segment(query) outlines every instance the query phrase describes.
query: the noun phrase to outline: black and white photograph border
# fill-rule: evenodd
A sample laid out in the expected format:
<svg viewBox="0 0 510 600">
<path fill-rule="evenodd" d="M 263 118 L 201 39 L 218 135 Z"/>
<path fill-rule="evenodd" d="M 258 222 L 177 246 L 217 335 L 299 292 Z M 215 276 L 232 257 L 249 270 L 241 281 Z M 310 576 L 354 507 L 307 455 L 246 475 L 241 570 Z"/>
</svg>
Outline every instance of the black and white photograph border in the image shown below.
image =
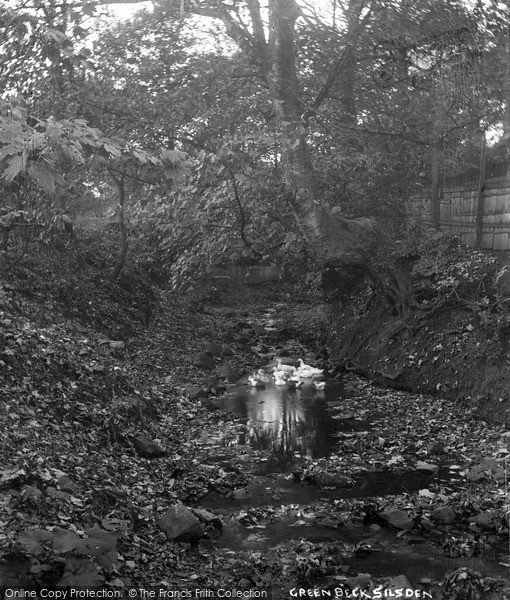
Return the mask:
<svg viewBox="0 0 510 600">
<path fill-rule="evenodd" d="M 510 0 L 131 0 L 0 0 L 0 599 L 179 598 L 510 600 Z"/>
</svg>

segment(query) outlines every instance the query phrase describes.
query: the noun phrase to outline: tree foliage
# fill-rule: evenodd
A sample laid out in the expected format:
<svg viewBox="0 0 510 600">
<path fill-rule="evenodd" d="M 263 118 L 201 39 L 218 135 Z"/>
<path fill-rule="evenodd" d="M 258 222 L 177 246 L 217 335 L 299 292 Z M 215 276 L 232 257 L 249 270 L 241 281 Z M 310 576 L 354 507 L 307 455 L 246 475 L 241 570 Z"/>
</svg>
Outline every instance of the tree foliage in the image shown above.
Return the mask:
<svg viewBox="0 0 510 600">
<path fill-rule="evenodd" d="M 456 149 L 444 162 L 448 167 L 472 159 L 473 127 L 500 127 L 507 115 L 504 57 L 508 47 L 504 9 L 495 3 L 467 8 L 464 3 L 396 3 L 386 0 L 350 0 L 342 5 L 333 1 L 331 11 L 291 0 L 273 0 L 266 5 L 255 0 L 231 4 L 220 2 L 164 2 L 123 22 L 92 21 L 105 11 L 98 3 L 61 4 L 54 1 L 17 10 L 1 9 L 0 23 L 5 39 L 0 77 L 5 91 L 1 120 L 1 179 L 10 186 L 25 178 L 51 196 L 71 182 L 118 194 L 120 178 L 126 177 L 129 211 L 138 231 L 175 277 L 204 271 L 219 261 L 245 255 L 261 260 L 287 260 L 295 239 L 320 257 L 331 245 L 330 210 L 340 211 L 345 216 L 375 217 L 394 226 L 401 220 L 405 197 L 429 184 L 432 147 Z M 438 40 L 464 29 L 470 30 L 477 50 L 476 101 L 464 102 L 454 116 L 447 111 L 453 97 L 463 98 L 473 82 L 471 75 L 460 81 L 454 69 L 425 72 L 429 85 L 416 86 L 414 55 L 422 51 L 441 52 Z M 389 63 L 381 48 L 392 49 L 392 59 L 405 57 L 406 63 Z M 15 81 L 14 63 L 23 59 L 23 76 Z M 382 77 L 391 66 L 399 76 L 393 82 Z"/>
</svg>

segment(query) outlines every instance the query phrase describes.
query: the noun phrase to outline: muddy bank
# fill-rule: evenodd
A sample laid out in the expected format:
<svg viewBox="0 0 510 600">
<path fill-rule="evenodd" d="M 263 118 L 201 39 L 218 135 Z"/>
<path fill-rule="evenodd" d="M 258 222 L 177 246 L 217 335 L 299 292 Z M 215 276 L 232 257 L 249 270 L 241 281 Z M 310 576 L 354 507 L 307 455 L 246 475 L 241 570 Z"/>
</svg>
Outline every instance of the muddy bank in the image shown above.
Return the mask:
<svg viewBox="0 0 510 600">
<path fill-rule="evenodd" d="M 444 310 L 426 318 L 416 315 L 404 319 L 392 315 L 382 300 L 365 301 L 357 297 L 339 307 L 332 308 L 333 327 L 328 342 L 331 363 L 339 371 L 354 371 L 370 378 L 374 383 L 398 389 L 426 394 L 438 395 L 464 403 L 466 407 L 475 408 L 480 417 L 510 426 L 510 361 L 505 339 L 492 335 L 479 316 L 471 310 Z"/>
</svg>

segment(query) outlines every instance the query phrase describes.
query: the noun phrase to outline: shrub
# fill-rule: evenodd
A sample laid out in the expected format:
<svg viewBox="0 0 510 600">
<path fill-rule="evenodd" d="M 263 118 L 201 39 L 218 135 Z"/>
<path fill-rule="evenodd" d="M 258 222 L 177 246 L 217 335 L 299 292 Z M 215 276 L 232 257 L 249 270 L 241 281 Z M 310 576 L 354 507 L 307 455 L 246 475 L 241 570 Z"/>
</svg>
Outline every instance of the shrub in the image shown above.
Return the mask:
<svg viewBox="0 0 510 600">
<path fill-rule="evenodd" d="M 496 259 L 485 253 L 471 249 L 462 245 L 459 238 L 449 233 L 429 232 L 418 242 L 417 249 L 419 257 L 414 264 L 411 271 L 414 287 L 427 289 L 435 295 L 444 296 L 450 295 L 456 298 L 477 302 L 484 301 L 488 295 L 493 293 L 493 285 L 496 273 L 497 265 Z"/>
</svg>

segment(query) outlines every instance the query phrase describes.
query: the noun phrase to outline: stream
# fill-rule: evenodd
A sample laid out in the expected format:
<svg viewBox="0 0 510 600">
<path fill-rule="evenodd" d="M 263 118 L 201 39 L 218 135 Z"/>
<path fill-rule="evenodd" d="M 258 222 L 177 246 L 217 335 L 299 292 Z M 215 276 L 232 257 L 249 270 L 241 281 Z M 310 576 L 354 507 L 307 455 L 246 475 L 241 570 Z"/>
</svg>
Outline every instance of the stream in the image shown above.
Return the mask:
<svg viewBox="0 0 510 600">
<path fill-rule="evenodd" d="M 221 408 L 237 415 L 246 427 L 246 433 L 241 435 L 235 442 L 240 445 L 248 445 L 254 449 L 270 451 L 272 460 L 271 462 L 273 471 L 287 471 L 290 463 L 303 458 L 317 459 L 328 456 L 334 449 L 337 438 L 336 434 L 341 430 L 348 431 L 359 431 L 367 428 L 370 424 L 356 420 L 341 420 L 333 418 L 333 413 L 328 408 L 328 400 L 339 399 L 344 395 L 343 387 L 335 381 L 324 390 L 317 390 L 310 384 L 296 390 L 290 390 L 285 386 L 267 384 L 265 388 L 255 388 L 242 385 L 232 389 L 222 401 Z"/>
<path fill-rule="evenodd" d="M 354 572 L 390 576 L 405 575 L 412 583 L 426 588 L 431 582 L 440 580 L 447 572 L 466 566 L 495 577 L 507 575 L 507 569 L 500 564 L 496 550 L 483 556 L 450 558 L 440 549 L 419 535 L 371 525 L 354 524 L 344 525 L 341 521 L 317 522 L 308 506 L 328 502 L 332 504 L 343 499 L 391 496 L 428 488 L 433 483 L 441 483 L 451 488 L 459 483 L 449 468 L 440 468 L 434 472 L 417 470 L 369 472 L 354 477 L 354 486 L 334 489 L 323 489 L 316 485 L 295 481 L 293 472 L 308 461 L 325 458 L 333 454 L 339 437 L 356 432 L 369 431 L 372 427 L 369 417 L 359 418 L 343 409 L 342 402 L 346 397 L 345 389 L 338 381 L 328 381 L 324 390 L 316 390 L 311 383 L 295 391 L 269 383 L 263 388 L 248 387 L 243 379 L 236 387 L 231 388 L 221 401 L 220 408 L 235 414 L 243 426 L 236 439 L 225 440 L 225 445 L 239 448 L 248 447 L 261 452 L 262 460 L 254 467 L 252 479 L 242 494 L 229 498 L 214 491 L 201 501 L 201 507 L 220 515 L 224 523 L 223 533 L 217 544 L 233 551 L 248 550 L 262 551 L 301 539 L 316 543 L 339 542 L 352 545 L 367 542 L 373 550 L 366 555 L 345 559 Z M 241 525 L 237 518 L 242 511 L 267 506 L 279 513 L 272 521 L 249 525 Z M 271 364 L 264 367 L 270 372 Z"/>
</svg>

